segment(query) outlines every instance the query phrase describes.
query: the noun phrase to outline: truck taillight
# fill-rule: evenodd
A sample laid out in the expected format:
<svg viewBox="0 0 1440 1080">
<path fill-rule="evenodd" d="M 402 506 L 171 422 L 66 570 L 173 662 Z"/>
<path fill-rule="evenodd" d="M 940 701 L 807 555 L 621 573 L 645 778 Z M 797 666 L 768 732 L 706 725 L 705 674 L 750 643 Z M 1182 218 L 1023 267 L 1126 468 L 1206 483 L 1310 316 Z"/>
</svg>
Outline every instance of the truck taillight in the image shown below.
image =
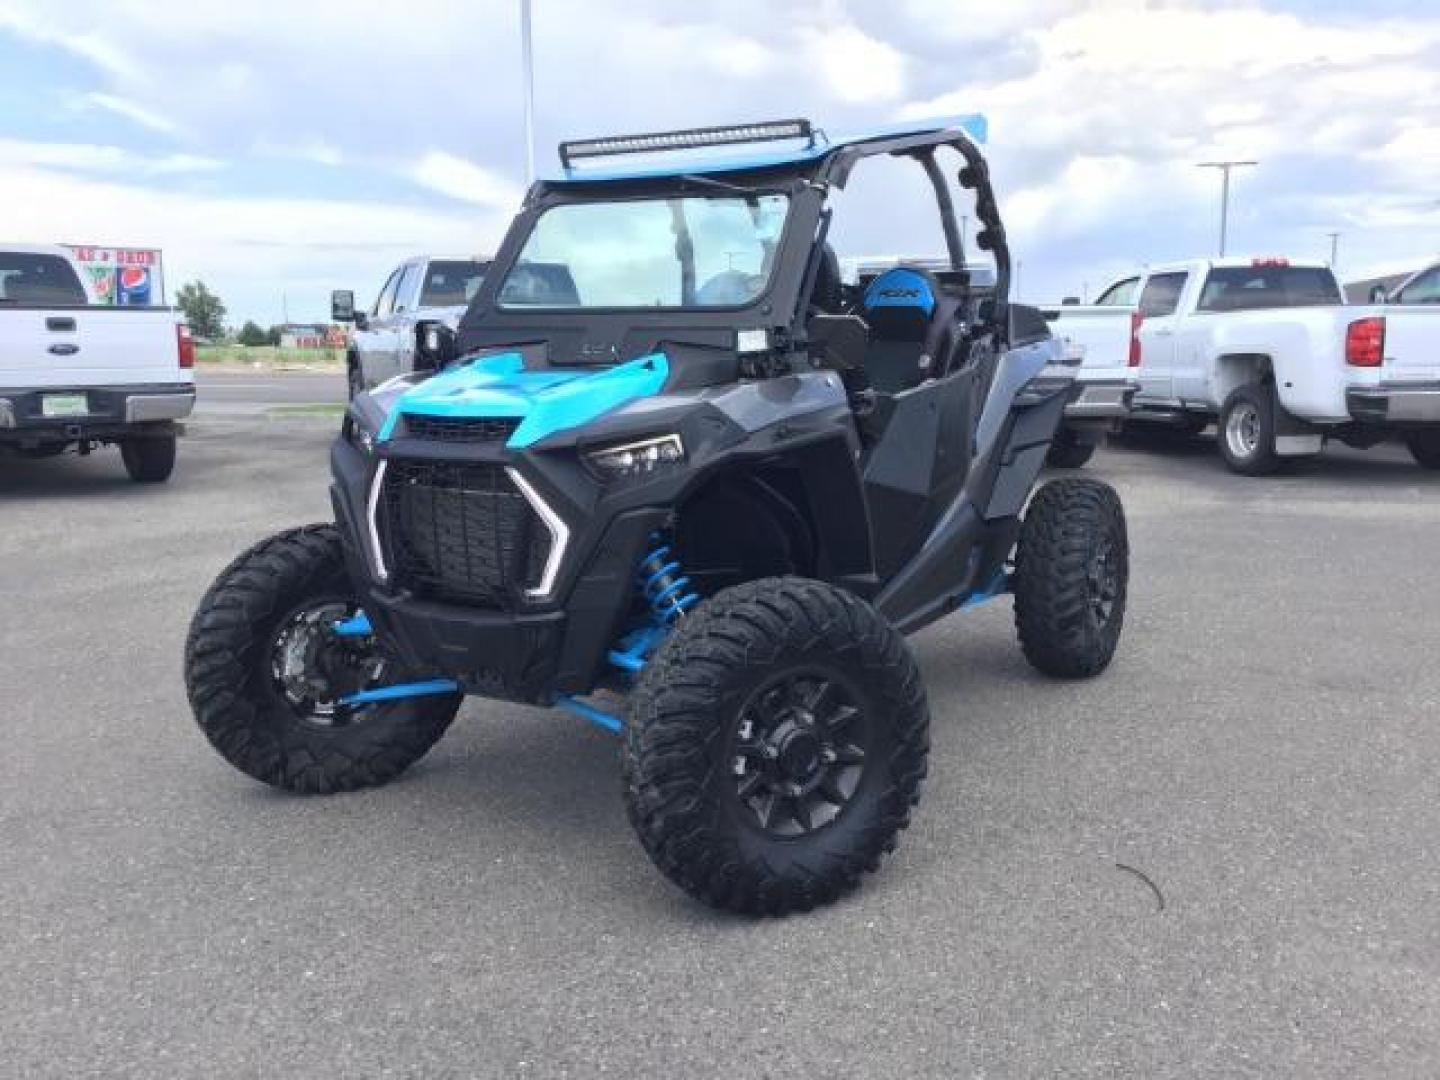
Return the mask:
<svg viewBox="0 0 1440 1080">
<path fill-rule="evenodd" d="M 1139 367 L 1141 363 L 1141 342 L 1139 336 L 1144 317 L 1137 312 L 1133 312 L 1130 317 L 1130 337 L 1128 357 L 1128 367 Z"/>
<path fill-rule="evenodd" d="M 1348 327 L 1346 337 L 1346 361 L 1348 365 L 1358 367 L 1379 367 L 1383 365 L 1385 336 L 1385 319 L 1381 317 L 1369 317 L 1352 321 Z"/>
<path fill-rule="evenodd" d="M 188 325 L 181 323 L 176 325 L 176 335 L 179 365 L 181 369 L 192 369 L 195 362 L 195 346 L 192 334 Z"/>
</svg>

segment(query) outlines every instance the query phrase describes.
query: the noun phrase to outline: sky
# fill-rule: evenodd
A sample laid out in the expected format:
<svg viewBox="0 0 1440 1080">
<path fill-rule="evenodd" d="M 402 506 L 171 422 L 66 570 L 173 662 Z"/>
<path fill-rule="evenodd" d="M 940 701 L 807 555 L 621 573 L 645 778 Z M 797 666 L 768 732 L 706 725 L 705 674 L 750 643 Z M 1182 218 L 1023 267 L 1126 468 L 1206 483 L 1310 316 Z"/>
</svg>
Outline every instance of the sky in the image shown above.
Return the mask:
<svg viewBox="0 0 1440 1080">
<path fill-rule="evenodd" d="M 1219 176 L 1194 164 L 1223 157 L 1260 160 L 1233 181 L 1230 252 L 1327 258 L 1331 232 L 1340 231 L 1338 269 L 1345 280 L 1410 268 L 1440 254 L 1440 11 L 1431 2 L 1035 0 L 533 0 L 537 169 L 553 172 L 559 139 L 800 116 L 837 131 L 927 116 L 982 112 L 990 121 L 989 157 L 1026 301 L 1096 292 L 1136 265 L 1214 253 L 1218 232 Z M 0 0 L 0 236 L 8 240 L 162 247 L 169 287 L 200 278 L 225 300 L 232 322 L 324 319 L 331 288 L 352 288 L 368 302 L 394 264 L 413 253 L 477 254 L 495 249 L 526 187 L 517 0 Z M 846 253 L 930 254 L 941 248 L 924 191 L 883 170 L 855 181 Z"/>
</svg>

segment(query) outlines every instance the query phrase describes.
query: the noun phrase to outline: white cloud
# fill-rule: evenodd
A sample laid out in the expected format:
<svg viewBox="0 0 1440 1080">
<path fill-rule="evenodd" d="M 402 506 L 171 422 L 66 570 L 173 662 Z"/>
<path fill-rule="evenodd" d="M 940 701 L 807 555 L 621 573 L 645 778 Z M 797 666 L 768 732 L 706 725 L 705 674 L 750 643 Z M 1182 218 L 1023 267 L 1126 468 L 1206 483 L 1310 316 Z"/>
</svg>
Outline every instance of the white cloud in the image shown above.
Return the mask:
<svg viewBox="0 0 1440 1080">
<path fill-rule="evenodd" d="M 871 37 L 851 24 L 813 30 L 806 42 L 806 66 L 818 72 L 824 80 L 827 89 L 837 101 L 852 104 L 896 101 L 905 91 L 905 56 L 893 46 Z"/>
<path fill-rule="evenodd" d="M 419 184 L 455 199 L 487 207 L 517 207 L 521 193 L 512 183 L 503 177 L 468 160 L 443 151 L 433 150 L 426 153 L 406 171 L 408 176 Z"/>
<path fill-rule="evenodd" d="M 147 129 L 167 135 L 176 135 L 180 133 L 180 128 L 175 122 L 157 112 L 129 99 L 111 94 L 96 92 L 89 92 L 81 100 L 81 104 L 88 107 L 101 109 L 123 117 Z"/>
<path fill-rule="evenodd" d="M 143 155 L 113 145 L 74 143 L 44 143 L 0 138 L 0 164 L 16 166 L 36 166 L 106 174 L 118 172 L 134 175 L 158 175 L 215 171 L 225 168 L 225 161 L 192 154 Z"/>
</svg>

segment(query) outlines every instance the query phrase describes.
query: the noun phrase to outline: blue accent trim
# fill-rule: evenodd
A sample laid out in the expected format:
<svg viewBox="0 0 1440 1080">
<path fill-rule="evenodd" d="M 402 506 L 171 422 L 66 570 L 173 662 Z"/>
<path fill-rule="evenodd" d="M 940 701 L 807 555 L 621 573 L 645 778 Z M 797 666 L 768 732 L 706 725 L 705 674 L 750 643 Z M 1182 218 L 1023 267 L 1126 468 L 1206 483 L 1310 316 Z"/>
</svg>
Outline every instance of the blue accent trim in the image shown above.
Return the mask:
<svg viewBox="0 0 1440 1080">
<path fill-rule="evenodd" d="M 936 305 L 936 299 L 926 276 L 913 269 L 901 266 L 888 269 L 873 280 L 865 293 L 862 306 L 867 309 L 884 308 L 921 308 L 928 318 L 933 312 Z"/>
<path fill-rule="evenodd" d="M 624 725 L 621 719 L 573 697 L 562 697 L 557 699 L 556 705 L 585 719 L 613 734 L 619 734 L 623 731 Z"/>
<path fill-rule="evenodd" d="M 847 146 L 878 139 L 959 129 L 976 143 L 984 144 L 988 137 L 988 122 L 981 114 L 926 119 L 881 126 L 829 139 L 818 130 L 809 146 L 800 136 L 793 140 L 797 145 L 789 149 L 777 149 L 744 154 L 697 154 L 694 150 L 656 151 L 654 157 L 664 157 L 666 162 L 592 169 L 571 167 L 558 174 L 545 177 L 545 182 L 555 184 L 582 183 L 742 171 L 777 166 L 801 164 L 819 159 Z"/>
<path fill-rule="evenodd" d="M 352 706 L 379 703 L 421 696 L 450 693 L 460 690 L 459 684 L 449 679 L 436 679 L 401 684 L 362 691 L 340 698 L 340 704 Z"/>
<path fill-rule="evenodd" d="M 961 605 L 962 610 L 974 607 L 986 602 L 1011 591 L 1012 581 L 1011 575 L 1002 568 L 988 585 L 970 594 Z"/>
<path fill-rule="evenodd" d="M 640 673 L 647 664 L 649 655 L 668 633 L 668 627 L 649 623 L 625 636 L 616 647 L 608 653 L 608 659 L 611 664 L 634 675 Z"/>
<path fill-rule="evenodd" d="M 668 359 L 659 352 L 604 369 L 559 369 L 527 370 L 520 352 L 509 352 L 485 357 L 444 371 L 401 394 L 378 434 L 380 442 L 391 439 L 403 414 L 471 418 L 520 418 L 520 423 L 507 442 L 508 447 L 521 450 L 562 430 L 581 426 L 630 401 L 660 393 L 669 375 Z"/>
<path fill-rule="evenodd" d="M 331 631 L 336 635 L 342 637 L 364 637 L 373 635 L 373 629 L 367 614 L 363 611 L 357 611 L 354 615 L 347 619 L 335 623 Z"/>
</svg>

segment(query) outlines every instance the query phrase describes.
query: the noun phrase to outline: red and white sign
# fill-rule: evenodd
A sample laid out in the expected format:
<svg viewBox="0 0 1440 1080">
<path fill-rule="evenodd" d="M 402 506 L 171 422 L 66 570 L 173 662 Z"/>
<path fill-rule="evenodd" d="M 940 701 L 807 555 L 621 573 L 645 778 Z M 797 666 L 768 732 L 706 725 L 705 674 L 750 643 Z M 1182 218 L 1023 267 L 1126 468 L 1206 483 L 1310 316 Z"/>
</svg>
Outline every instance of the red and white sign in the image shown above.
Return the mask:
<svg viewBox="0 0 1440 1080">
<path fill-rule="evenodd" d="M 165 301 L 162 255 L 160 250 L 105 247 L 92 245 L 66 245 L 86 275 L 99 303 L 127 306 L 163 305 Z"/>
</svg>

